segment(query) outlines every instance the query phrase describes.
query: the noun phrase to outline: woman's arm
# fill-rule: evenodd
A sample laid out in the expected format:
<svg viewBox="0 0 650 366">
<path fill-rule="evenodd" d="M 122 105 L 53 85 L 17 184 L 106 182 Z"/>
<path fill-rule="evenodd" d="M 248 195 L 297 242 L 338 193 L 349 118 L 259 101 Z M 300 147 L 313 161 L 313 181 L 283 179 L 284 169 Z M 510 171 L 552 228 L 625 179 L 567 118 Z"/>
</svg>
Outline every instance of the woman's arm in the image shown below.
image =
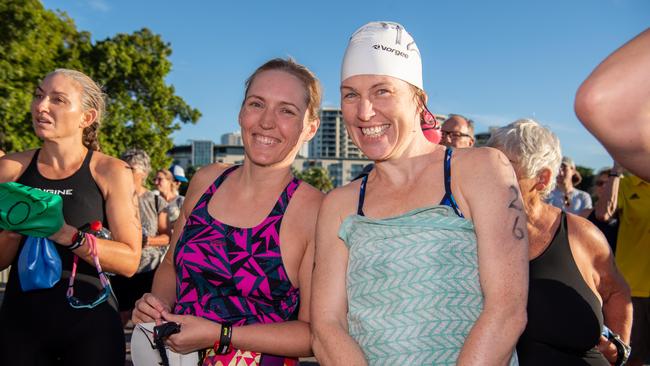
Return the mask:
<svg viewBox="0 0 650 366">
<path fill-rule="evenodd" d="M 160 201 L 159 205 L 157 220 L 157 226 L 158 230 L 155 236 L 148 237 L 146 245 L 149 246 L 166 246 L 170 244 L 170 234 L 171 229 L 169 226 L 167 206 L 166 202 L 163 198 L 159 196 L 155 196 L 154 198 L 156 201 Z"/>
<path fill-rule="evenodd" d="M 478 257 L 480 282 L 484 297 L 484 308 L 465 342 L 458 360 L 458 365 L 506 365 L 510 359 L 517 341 L 526 324 L 526 311 L 528 284 L 528 243 L 526 221 L 526 216 L 515 174 L 507 158 L 497 150 L 486 148 L 463 150 L 462 155 L 457 152 L 455 160 L 451 165 L 456 167 L 452 172 L 452 182 L 456 181 L 463 199 L 469 207 L 478 242 Z"/>
<path fill-rule="evenodd" d="M 338 198 L 338 191 L 333 191 L 325 198 L 319 214 L 317 227 L 315 261 L 313 280 L 313 294 L 311 307 L 312 333 L 312 346 L 319 363 L 323 365 L 367 365 L 365 357 L 359 346 L 348 333 L 347 312 L 346 276 L 348 260 L 348 250 L 342 240 L 338 238 L 338 231 L 342 221 L 339 214 L 343 201 Z"/>
<path fill-rule="evenodd" d="M 106 212 L 109 228 L 112 233 L 113 240 L 97 239 L 99 259 L 103 270 L 126 276 L 132 276 L 137 269 L 139 263 L 141 250 L 141 230 L 138 205 L 131 171 L 125 162 L 96 153 L 98 159 L 93 175 L 98 185 L 104 193 Z M 64 246 L 71 246 L 73 236 L 78 230 L 72 226 L 65 224 L 60 230 L 49 238 Z M 88 263 L 93 264 L 89 246 L 84 244 L 73 252 Z M 91 171 L 93 166 L 91 161 Z"/>
<path fill-rule="evenodd" d="M 583 276 L 587 275 L 593 277 L 586 279 L 587 283 L 592 281 L 603 302 L 603 312 L 605 323 L 611 330 L 620 335 L 625 342 L 629 343 L 632 323 L 632 307 L 630 290 L 626 282 L 616 267 L 608 242 L 600 230 L 587 220 L 569 216 L 569 240 L 572 245 L 572 250 L 576 245 L 575 256 L 579 266 L 588 270 L 582 270 Z"/>
<path fill-rule="evenodd" d="M 646 181 L 650 181 L 650 109 L 650 40 L 650 29 L 648 29 L 617 50 L 601 63 L 583 83 L 577 93 L 575 103 L 576 114 L 585 127 L 600 141 L 615 159 L 632 172 Z"/>
<path fill-rule="evenodd" d="M 595 215 L 598 220 L 607 222 L 612 219 L 616 212 L 618 201 L 618 192 L 620 181 L 620 176 L 622 173 L 622 167 L 615 161 L 610 175 L 606 179 L 605 184 L 603 187 L 603 197 L 599 197 L 594 207 Z"/>
<path fill-rule="evenodd" d="M 632 324 L 632 306 L 629 287 L 616 267 L 612 253 L 604 235 L 589 221 L 568 214 L 568 230 L 569 240 L 574 257 L 582 275 L 592 290 L 597 292 L 603 303 L 602 308 L 605 325 L 620 336 L 623 341 L 629 344 Z M 611 363 L 615 362 L 617 358 L 616 346 L 602 336 L 598 348 Z"/>
<path fill-rule="evenodd" d="M 33 156 L 34 151 L 27 151 L 19 153 L 7 155 L 0 158 L 0 183 L 11 182 L 16 181 L 22 173 Z M 7 268 L 14 260 L 18 250 L 22 236 L 14 232 L 0 230 L 0 270 Z"/>
</svg>

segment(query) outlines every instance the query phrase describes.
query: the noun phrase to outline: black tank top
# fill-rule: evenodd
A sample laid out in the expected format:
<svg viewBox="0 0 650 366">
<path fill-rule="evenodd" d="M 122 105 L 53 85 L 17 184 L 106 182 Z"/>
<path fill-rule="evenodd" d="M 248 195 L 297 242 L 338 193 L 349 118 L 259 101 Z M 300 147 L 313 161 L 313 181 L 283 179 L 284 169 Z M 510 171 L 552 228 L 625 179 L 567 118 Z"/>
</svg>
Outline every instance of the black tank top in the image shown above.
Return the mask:
<svg viewBox="0 0 650 366">
<path fill-rule="evenodd" d="M 609 364 L 601 353 L 595 349 L 600 337 L 603 321 L 602 308 L 598 299 L 583 279 L 572 254 L 568 240 L 567 221 L 566 215 L 562 211 L 559 226 L 551 243 L 541 255 L 530 261 L 530 276 L 528 306 L 528 322 L 517 346 L 517 351 L 521 365 L 597 365 L 608 366 Z"/>
<path fill-rule="evenodd" d="M 105 200 L 90 171 L 89 165 L 93 152 L 90 148 L 80 168 L 68 178 L 54 180 L 43 177 L 38 170 L 37 163 L 40 148 L 35 153 L 27 168 L 16 182 L 60 195 L 63 202 L 63 213 L 66 223 L 78 228 L 92 221 L 99 220 L 108 228 L 105 212 Z M 73 253 L 60 245 L 55 245 L 62 262 L 62 278 L 55 286 L 50 289 L 23 292 L 20 285 L 16 266 L 24 241 L 20 245 L 12 264 L 2 306 L 3 310 L 8 307 L 16 311 L 24 311 L 36 305 L 40 306 L 49 302 L 63 303 L 67 306 L 66 299 L 67 279 L 71 270 L 73 261 Z M 97 296 L 98 291 L 101 287 L 96 268 L 85 261 L 79 260 L 77 270 L 77 276 L 75 282 L 75 296 L 81 299 L 91 299 Z"/>
</svg>

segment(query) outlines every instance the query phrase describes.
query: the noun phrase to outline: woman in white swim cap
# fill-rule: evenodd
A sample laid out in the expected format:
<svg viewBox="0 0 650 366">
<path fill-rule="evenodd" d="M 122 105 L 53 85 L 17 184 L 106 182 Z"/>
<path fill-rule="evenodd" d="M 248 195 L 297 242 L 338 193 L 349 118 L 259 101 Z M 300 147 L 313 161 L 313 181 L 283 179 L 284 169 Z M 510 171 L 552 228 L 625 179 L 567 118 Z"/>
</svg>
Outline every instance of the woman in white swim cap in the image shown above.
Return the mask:
<svg viewBox="0 0 650 366">
<path fill-rule="evenodd" d="M 515 175 L 507 158 L 497 150 L 486 148 L 454 150 L 427 141 L 420 128 L 426 111 L 420 53 L 412 37 L 399 23 L 371 21 L 352 35 L 343 60 L 341 80 L 341 104 L 347 130 L 355 144 L 375 163 L 375 168 L 363 178 L 331 192 L 326 198 L 319 213 L 311 314 L 314 352 L 322 364 L 348 365 L 495 364 L 517 364 L 513 349 L 526 321 L 525 311 L 528 279 L 526 219 Z"/>
</svg>

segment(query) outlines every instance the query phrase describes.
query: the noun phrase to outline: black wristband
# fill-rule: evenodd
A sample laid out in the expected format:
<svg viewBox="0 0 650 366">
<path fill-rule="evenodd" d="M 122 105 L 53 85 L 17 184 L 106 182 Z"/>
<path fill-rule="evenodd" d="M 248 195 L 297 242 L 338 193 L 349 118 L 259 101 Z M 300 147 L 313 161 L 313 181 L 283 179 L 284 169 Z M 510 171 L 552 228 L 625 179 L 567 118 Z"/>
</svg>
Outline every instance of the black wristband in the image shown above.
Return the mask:
<svg viewBox="0 0 650 366">
<path fill-rule="evenodd" d="M 67 249 L 72 251 L 82 246 L 85 242 L 85 233 L 81 231 L 78 231 L 75 237 L 75 240 L 70 244 L 72 245 L 67 246 Z"/>
<path fill-rule="evenodd" d="M 218 349 L 215 349 L 215 353 L 220 355 L 224 355 L 229 353 L 231 349 L 232 326 L 227 324 L 221 324 L 221 331 Z"/>
<path fill-rule="evenodd" d="M 621 176 L 621 174 L 618 174 L 612 173 L 611 172 L 607 175 L 610 177 L 615 177 L 620 178 Z"/>
</svg>

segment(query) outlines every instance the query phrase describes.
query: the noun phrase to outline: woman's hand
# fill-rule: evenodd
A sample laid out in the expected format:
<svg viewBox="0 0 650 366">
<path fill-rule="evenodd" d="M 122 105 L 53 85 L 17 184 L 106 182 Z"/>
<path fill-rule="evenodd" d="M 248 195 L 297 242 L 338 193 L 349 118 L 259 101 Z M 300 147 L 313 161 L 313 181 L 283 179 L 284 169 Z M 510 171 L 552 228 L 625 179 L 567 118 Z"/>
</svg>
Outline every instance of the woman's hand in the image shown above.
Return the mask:
<svg viewBox="0 0 650 366">
<path fill-rule="evenodd" d="M 615 345 L 605 337 L 601 335 L 599 343 L 597 346 L 598 350 L 602 353 L 609 363 L 613 365 L 616 362 L 618 355 L 617 349 Z"/>
<path fill-rule="evenodd" d="M 162 300 L 150 293 L 145 293 L 140 299 L 136 301 L 134 309 L 132 313 L 132 320 L 135 324 L 140 323 L 155 322 L 157 326 L 162 323 L 163 318 L 162 314 L 171 312 L 171 306 Z"/>
<path fill-rule="evenodd" d="M 183 354 L 198 350 L 212 347 L 215 341 L 220 337 L 221 325 L 215 322 L 203 318 L 190 315 L 177 315 L 164 311 L 162 314 L 164 321 L 174 322 L 180 325 L 181 331 L 168 337 L 166 344 L 175 352 Z"/>
</svg>

